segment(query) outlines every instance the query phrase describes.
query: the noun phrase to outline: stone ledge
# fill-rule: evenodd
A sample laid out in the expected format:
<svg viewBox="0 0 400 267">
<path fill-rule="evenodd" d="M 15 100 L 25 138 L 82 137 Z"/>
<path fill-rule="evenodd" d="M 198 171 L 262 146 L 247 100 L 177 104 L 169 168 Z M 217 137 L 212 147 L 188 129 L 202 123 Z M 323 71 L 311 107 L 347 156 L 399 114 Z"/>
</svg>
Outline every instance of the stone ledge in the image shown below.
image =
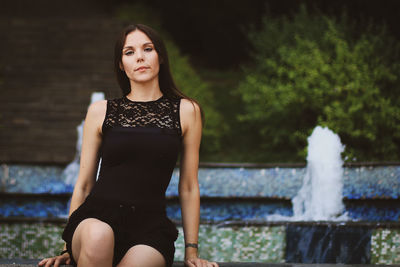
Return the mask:
<svg viewBox="0 0 400 267">
<path fill-rule="evenodd" d="M 248 267 L 252 266 L 259 267 L 338 267 L 338 264 L 297 264 L 283 263 L 279 264 L 273 263 L 267 263 L 245 262 L 225 262 L 221 263 L 217 263 L 222 267 Z M 0 267 L 37 267 L 38 259 L 0 259 Z M 362 264 L 363 267 L 387 267 L 391 266 L 396 267 L 400 267 L 400 265 L 366 265 Z M 184 266 L 182 262 L 178 261 L 173 264 L 173 267 L 180 267 Z M 348 265 L 340 264 L 341 267 L 352 267 L 361 266 L 356 264 L 354 265 Z M 61 265 L 61 267 L 73 267 L 70 265 Z"/>
<path fill-rule="evenodd" d="M 0 259 L 0 267 L 37 267 L 37 263 L 41 260 L 29 259 L 31 260 L 21 259 L 10 259 L 6 260 Z M 248 267 L 252 266 L 261 267 L 290 267 L 293 265 L 291 264 L 276 264 L 258 263 L 248 262 L 244 263 L 234 262 L 232 263 L 220 263 L 218 264 L 222 267 L 227 267 L 232 266 L 237 267 L 244 266 Z M 184 266 L 182 261 L 178 261 L 173 263 L 173 267 L 180 267 Z M 70 265 L 61 265 L 61 267 L 73 267 Z"/>
</svg>

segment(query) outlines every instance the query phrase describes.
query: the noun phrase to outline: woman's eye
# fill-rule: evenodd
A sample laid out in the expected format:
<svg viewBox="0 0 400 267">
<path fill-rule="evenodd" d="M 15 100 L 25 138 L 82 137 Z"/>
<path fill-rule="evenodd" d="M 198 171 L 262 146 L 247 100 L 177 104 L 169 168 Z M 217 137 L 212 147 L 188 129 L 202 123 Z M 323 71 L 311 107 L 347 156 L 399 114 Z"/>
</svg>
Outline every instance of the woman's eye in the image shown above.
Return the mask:
<svg viewBox="0 0 400 267">
<path fill-rule="evenodd" d="M 145 51 L 149 52 L 153 50 L 153 48 L 152 47 L 148 47 L 144 49 Z"/>
<path fill-rule="evenodd" d="M 125 55 L 129 55 L 133 54 L 133 51 L 129 51 L 125 52 Z"/>
</svg>

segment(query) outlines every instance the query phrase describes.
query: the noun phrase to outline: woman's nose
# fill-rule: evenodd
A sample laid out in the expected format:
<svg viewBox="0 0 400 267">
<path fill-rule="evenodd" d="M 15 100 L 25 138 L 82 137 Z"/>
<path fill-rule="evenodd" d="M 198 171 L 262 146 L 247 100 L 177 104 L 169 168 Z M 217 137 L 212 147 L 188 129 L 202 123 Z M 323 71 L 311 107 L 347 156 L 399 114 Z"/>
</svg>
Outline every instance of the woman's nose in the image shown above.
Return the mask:
<svg viewBox="0 0 400 267">
<path fill-rule="evenodd" d="M 144 58 L 144 56 L 142 52 L 141 51 L 136 53 L 136 57 L 137 61 L 142 61 Z"/>
</svg>

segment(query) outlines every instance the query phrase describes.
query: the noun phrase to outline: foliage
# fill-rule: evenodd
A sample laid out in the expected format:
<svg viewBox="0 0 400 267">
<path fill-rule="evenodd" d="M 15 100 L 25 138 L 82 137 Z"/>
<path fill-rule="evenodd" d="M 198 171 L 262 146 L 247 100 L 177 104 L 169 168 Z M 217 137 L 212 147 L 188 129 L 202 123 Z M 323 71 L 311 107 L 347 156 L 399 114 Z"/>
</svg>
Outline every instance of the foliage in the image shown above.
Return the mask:
<svg viewBox="0 0 400 267">
<path fill-rule="evenodd" d="M 129 23 L 142 23 L 150 26 L 155 29 L 161 34 L 166 45 L 170 62 L 172 74 L 177 85 L 185 94 L 199 102 L 203 110 L 205 117 L 201 150 L 201 158 L 206 158 L 220 148 L 220 138 L 223 132 L 226 128 L 226 124 L 223 123 L 220 114 L 215 109 L 215 99 L 209 84 L 202 80 L 190 63 L 188 58 L 182 55 L 178 48 L 163 28 L 156 13 L 143 4 L 135 3 L 136 4 L 123 5 L 118 8 L 116 12 L 118 18 Z"/>
<path fill-rule="evenodd" d="M 258 153 L 271 155 L 285 151 L 293 151 L 295 161 L 304 159 L 306 152 L 306 139 L 316 125 L 327 126 L 339 135 L 346 146 L 346 156 L 351 159 L 371 161 L 400 160 L 400 84 L 399 80 L 400 68 L 400 47 L 386 32 L 384 27 L 376 27 L 372 24 L 357 33 L 344 13 L 339 21 L 319 13 L 311 15 L 303 6 L 291 19 L 283 17 L 277 18 L 264 17 L 261 29 L 251 28 L 248 33 L 252 46 L 253 65 L 244 67 L 245 77 L 237 89 L 237 94 L 241 96 L 245 110 L 237 117 L 241 124 L 252 130 L 246 133 L 259 147 Z"/>
</svg>

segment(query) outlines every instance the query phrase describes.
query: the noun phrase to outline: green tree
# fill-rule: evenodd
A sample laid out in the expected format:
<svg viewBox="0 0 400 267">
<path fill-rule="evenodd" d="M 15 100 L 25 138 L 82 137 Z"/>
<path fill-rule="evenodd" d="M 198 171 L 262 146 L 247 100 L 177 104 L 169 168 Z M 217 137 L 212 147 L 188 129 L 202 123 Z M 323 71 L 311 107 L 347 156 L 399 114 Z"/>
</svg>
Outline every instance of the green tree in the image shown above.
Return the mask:
<svg viewBox="0 0 400 267">
<path fill-rule="evenodd" d="M 260 30 L 250 29 L 248 35 L 253 48 L 252 53 L 253 65 L 244 67 L 245 77 L 236 91 L 241 97 L 245 107 L 244 112 L 238 115 L 238 120 L 244 125 L 248 125 L 257 130 L 248 133 L 258 144 L 260 148 L 259 152 L 267 158 L 277 154 L 276 160 L 286 160 L 278 157 L 293 154 L 292 160 L 304 159 L 306 152 L 306 139 L 316 125 L 327 126 L 339 135 L 346 146 L 346 154 L 349 159 L 366 160 L 400 160 L 400 85 L 399 81 L 400 67 L 400 46 L 386 32 L 384 27 L 375 27 L 371 24 L 360 33 L 356 33 L 352 25 L 344 14 L 339 21 L 321 14 L 309 14 L 304 6 L 290 19 L 264 17 Z"/>
</svg>

